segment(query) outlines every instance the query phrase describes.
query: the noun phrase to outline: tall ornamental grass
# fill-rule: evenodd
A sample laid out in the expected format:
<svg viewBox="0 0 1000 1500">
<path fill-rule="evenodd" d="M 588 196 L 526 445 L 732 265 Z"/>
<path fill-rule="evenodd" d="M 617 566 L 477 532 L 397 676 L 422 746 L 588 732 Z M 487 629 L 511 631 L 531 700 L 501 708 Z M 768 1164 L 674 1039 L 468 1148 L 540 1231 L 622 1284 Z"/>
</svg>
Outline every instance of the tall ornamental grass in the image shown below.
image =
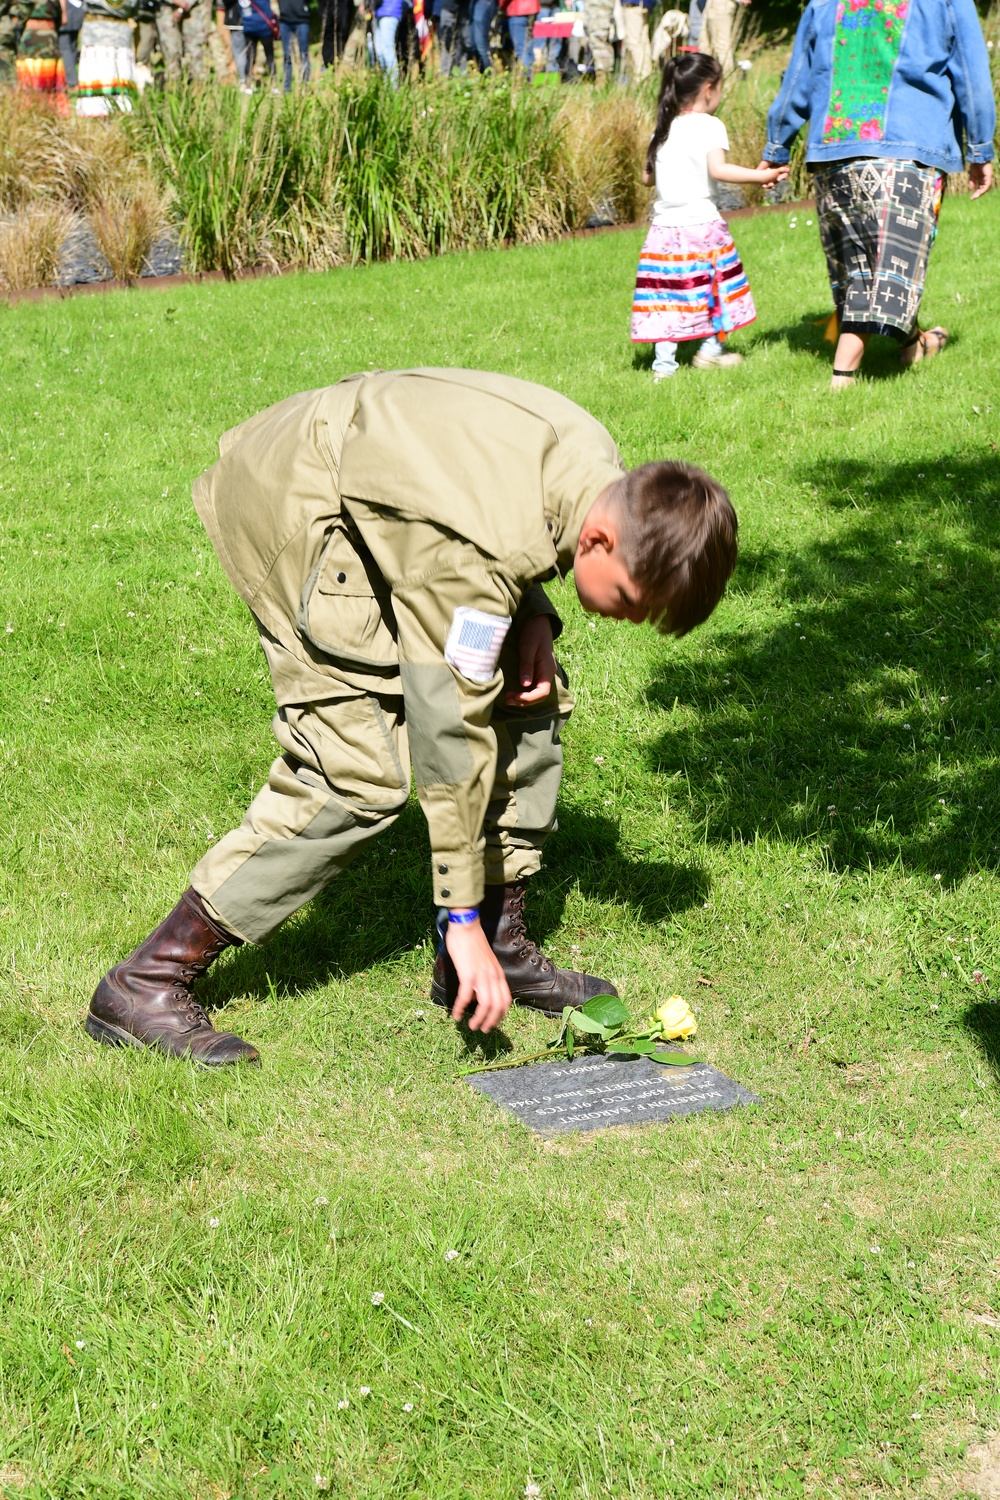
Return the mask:
<svg viewBox="0 0 1000 1500">
<path fill-rule="evenodd" d="M 117 122 L 60 117 L 43 99 L 29 103 L 18 89 L 0 89 L 0 290 L 17 290 L 54 284 L 57 279 L 61 250 L 76 221 L 87 218 L 114 277 L 129 280 L 141 275 L 147 256 L 166 223 L 166 193 L 142 154 Z"/>
<path fill-rule="evenodd" d="M 166 190 L 193 269 L 220 267 L 228 273 L 263 262 L 316 266 L 394 258 L 418 258 L 444 251 L 541 240 L 586 222 L 597 210 L 628 221 L 642 211 L 646 197 L 639 180 L 639 160 L 648 130 L 649 101 L 645 94 L 573 91 L 569 98 L 513 84 L 507 77 L 443 80 L 433 77 L 394 89 L 380 73 L 344 74 L 312 91 L 248 96 L 226 89 L 147 94 L 125 128 Z"/>
</svg>

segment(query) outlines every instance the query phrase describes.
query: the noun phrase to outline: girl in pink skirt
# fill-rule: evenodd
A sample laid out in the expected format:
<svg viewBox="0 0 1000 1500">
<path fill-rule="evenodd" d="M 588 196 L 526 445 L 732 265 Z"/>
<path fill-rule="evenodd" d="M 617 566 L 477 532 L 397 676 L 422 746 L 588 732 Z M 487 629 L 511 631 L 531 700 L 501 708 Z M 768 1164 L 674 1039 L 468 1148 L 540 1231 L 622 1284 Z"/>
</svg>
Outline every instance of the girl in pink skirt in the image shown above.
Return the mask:
<svg viewBox="0 0 1000 1500">
<path fill-rule="evenodd" d="M 749 285 L 732 239 L 712 195 L 713 182 L 770 184 L 788 177 L 787 167 L 749 169 L 727 163 L 728 137 L 724 124 L 714 116 L 721 96 L 722 67 L 707 54 L 680 54 L 664 64 L 655 128 L 648 148 L 643 181 L 657 189 L 652 222 L 640 255 L 631 320 L 631 341 L 655 343 L 654 376 L 658 379 L 675 374 L 677 343 L 690 340 L 703 341 L 692 362 L 697 369 L 717 369 L 742 363 L 742 355 L 724 352 L 723 343 L 728 332 L 751 323 L 757 317 Z"/>
</svg>

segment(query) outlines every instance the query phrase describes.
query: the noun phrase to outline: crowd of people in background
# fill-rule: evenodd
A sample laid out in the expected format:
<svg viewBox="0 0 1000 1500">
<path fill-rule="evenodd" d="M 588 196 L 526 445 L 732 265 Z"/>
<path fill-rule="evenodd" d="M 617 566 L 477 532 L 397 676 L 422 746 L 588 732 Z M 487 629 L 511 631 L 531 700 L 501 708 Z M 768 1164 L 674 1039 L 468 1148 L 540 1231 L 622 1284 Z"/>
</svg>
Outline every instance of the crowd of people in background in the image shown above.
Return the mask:
<svg viewBox="0 0 1000 1500">
<path fill-rule="evenodd" d="M 378 66 L 398 83 L 401 66 L 439 66 L 443 73 L 492 70 L 499 63 L 528 75 L 548 74 L 567 81 L 592 75 L 600 84 L 615 71 L 617 43 L 620 76 L 642 82 L 654 69 L 649 25 L 654 0 L 0 0 L 0 80 L 51 96 L 59 111 L 99 116 L 130 107 L 133 96 L 147 86 L 216 80 L 235 83 L 246 92 L 260 85 L 278 90 L 276 44 L 280 42 L 284 90 L 311 79 L 310 42 L 317 36 L 320 71 L 336 66 Z M 727 69 L 732 66 L 733 17 L 741 0 L 690 0 L 690 17 L 674 11 L 666 34 L 671 48 L 682 43 L 690 26 L 689 49 L 713 53 Z M 429 53 L 436 38 L 437 60 Z"/>
</svg>

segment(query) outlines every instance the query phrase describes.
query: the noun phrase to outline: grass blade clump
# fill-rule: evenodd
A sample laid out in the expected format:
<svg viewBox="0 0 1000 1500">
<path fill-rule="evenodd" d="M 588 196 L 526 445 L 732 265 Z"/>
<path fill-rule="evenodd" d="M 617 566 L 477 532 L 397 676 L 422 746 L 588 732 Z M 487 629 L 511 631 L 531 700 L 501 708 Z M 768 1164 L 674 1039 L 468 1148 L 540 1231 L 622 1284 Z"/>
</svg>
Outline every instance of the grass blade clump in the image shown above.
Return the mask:
<svg viewBox="0 0 1000 1500">
<path fill-rule="evenodd" d="M 7 291 L 25 290 L 56 284 L 61 254 L 72 222 L 69 213 L 61 205 L 43 202 L 24 209 L 14 218 L 0 226 L 0 286 Z"/>
<path fill-rule="evenodd" d="M 91 205 L 89 217 L 96 241 L 116 281 L 132 281 L 141 275 L 152 249 L 164 226 L 163 204 L 160 196 L 151 183 L 141 183 L 134 190 L 106 189 L 95 197 Z"/>
<path fill-rule="evenodd" d="M 189 263 L 194 270 L 221 268 L 228 277 L 247 267 L 274 261 L 271 247 L 286 170 L 282 155 L 278 113 L 269 95 L 246 96 L 232 89 L 180 89 L 144 94 L 129 126 L 146 149 L 152 168 L 172 193 L 174 213 L 181 230 Z"/>
</svg>

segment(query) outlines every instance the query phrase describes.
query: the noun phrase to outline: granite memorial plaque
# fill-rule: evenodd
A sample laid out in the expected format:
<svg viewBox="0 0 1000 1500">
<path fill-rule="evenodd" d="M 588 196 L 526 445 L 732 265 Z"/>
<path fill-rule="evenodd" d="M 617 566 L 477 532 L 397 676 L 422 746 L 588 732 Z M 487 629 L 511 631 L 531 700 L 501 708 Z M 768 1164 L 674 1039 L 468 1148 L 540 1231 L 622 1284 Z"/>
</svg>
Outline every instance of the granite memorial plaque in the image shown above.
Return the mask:
<svg viewBox="0 0 1000 1500">
<path fill-rule="evenodd" d="M 707 1063 L 698 1063 L 688 1067 L 662 1066 L 643 1058 L 604 1055 L 584 1055 L 571 1061 L 561 1060 L 469 1076 L 466 1081 L 540 1134 L 598 1130 L 611 1126 L 643 1124 L 706 1111 L 721 1111 L 740 1105 L 759 1103 L 758 1097 Z"/>
</svg>

